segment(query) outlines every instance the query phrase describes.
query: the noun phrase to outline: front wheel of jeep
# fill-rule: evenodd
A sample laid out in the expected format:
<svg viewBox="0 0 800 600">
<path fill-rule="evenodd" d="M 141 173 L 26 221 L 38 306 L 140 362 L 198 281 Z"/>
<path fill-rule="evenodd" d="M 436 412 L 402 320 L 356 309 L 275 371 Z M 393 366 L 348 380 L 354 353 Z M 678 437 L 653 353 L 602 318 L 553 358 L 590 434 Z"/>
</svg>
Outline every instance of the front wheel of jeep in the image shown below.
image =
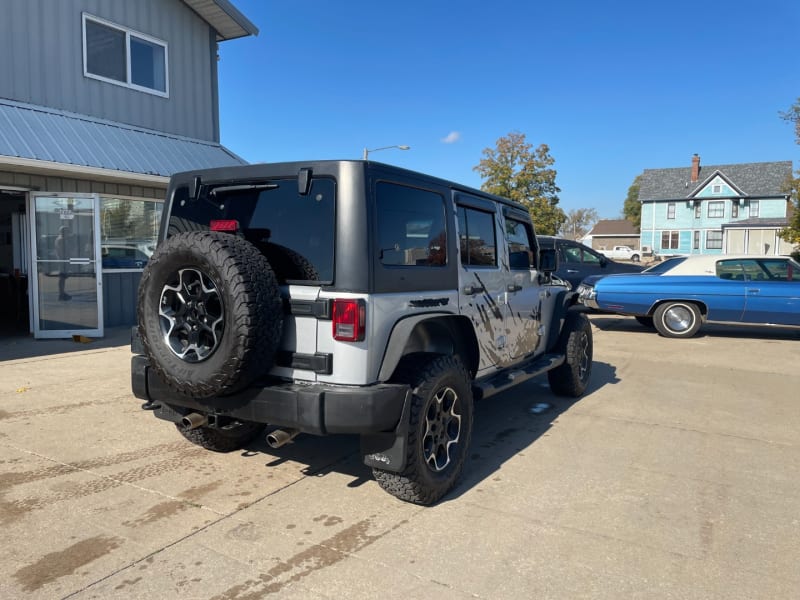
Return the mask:
<svg viewBox="0 0 800 600">
<path fill-rule="evenodd" d="M 548 372 L 548 380 L 552 392 L 559 396 L 578 397 L 584 393 L 589 383 L 592 368 L 593 354 L 593 342 L 591 325 L 586 316 L 580 313 L 569 311 L 557 345 L 557 351 L 565 356 L 565 362 L 560 366 Z"/>
<path fill-rule="evenodd" d="M 406 444 L 406 468 L 400 473 L 374 468 L 373 473 L 380 486 L 389 493 L 404 501 L 422 505 L 432 505 L 455 486 L 465 463 L 473 427 L 473 399 L 470 379 L 464 366 L 456 356 L 441 356 L 406 359 L 399 369 L 396 381 L 408 383 L 413 391 Z"/>
</svg>

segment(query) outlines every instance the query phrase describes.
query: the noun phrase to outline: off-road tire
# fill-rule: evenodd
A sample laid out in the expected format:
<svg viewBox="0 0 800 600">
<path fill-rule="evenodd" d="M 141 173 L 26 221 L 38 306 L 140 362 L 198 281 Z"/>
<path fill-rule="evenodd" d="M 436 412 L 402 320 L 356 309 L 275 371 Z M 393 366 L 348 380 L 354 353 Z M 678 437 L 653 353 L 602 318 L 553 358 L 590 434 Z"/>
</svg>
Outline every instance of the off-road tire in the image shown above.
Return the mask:
<svg viewBox="0 0 800 600">
<path fill-rule="evenodd" d="M 470 379 L 460 359 L 453 356 L 438 355 L 403 359 L 393 380 L 410 384 L 413 394 L 407 435 L 406 466 L 402 472 L 392 472 L 374 468 L 373 473 L 382 489 L 402 500 L 421 505 L 432 505 L 454 487 L 464 466 L 471 439 L 473 423 L 473 398 Z"/>
<path fill-rule="evenodd" d="M 176 429 L 189 441 L 208 450 L 221 453 L 230 452 L 242 448 L 264 431 L 265 424 L 247 422 L 239 422 L 223 428 L 200 427 L 193 429 L 189 429 L 176 422 Z"/>
<path fill-rule="evenodd" d="M 659 305 L 654 312 L 654 325 L 661 336 L 673 338 L 692 338 L 702 326 L 702 314 L 696 303 L 684 301 L 670 301 Z"/>
<path fill-rule="evenodd" d="M 554 369 L 548 371 L 548 381 L 552 392 L 558 396 L 579 397 L 585 392 L 591 377 L 593 354 L 593 341 L 591 325 L 586 316 L 574 311 L 568 311 L 555 351 L 566 356 L 565 363 Z"/>
<path fill-rule="evenodd" d="M 208 398 L 232 393 L 248 385 L 271 367 L 282 334 L 283 309 L 277 280 L 266 258 L 249 242 L 226 232 L 183 232 L 168 238 L 158 246 L 143 272 L 138 295 L 138 327 L 144 350 L 151 366 L 166 384 L 179 393 L 197 398 Z"/>
<path fill-rule="evenodd" d="M 640 255 L 638 254 L 633 254 L 631 257 L 631 261 L 635 263 L 641 262 L 640 261 Z"/>
</svg>

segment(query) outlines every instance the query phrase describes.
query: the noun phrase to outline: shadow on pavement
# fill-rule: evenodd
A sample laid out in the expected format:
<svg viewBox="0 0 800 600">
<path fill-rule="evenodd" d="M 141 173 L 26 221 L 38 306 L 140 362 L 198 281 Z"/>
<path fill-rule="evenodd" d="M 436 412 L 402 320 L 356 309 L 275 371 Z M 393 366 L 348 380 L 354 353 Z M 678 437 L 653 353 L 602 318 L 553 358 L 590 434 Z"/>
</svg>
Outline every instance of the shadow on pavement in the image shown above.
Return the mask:
<svg viewBox="0 0 800 600">
<path fill-rule="evenodd" d="M 547 433 L 559 416 L 581 401 L 584 397 L 605 386 L 617 384 L 616 368 L 608 363 L 594 361 L 590 386 L 582 398 L 567 398 L 557 396 L 550 391 L 546 375 L 538 377 L 514 389 L 482 401 L 476 405 L 474 430 L 469 458 L 465 466 L 461 481 L 453 491 L 444 498 L 442 502 L 454 500 L 470 489 L 491 477 L 501 466 L 515 455 L 528 448 L 538 439 Z M 546 410 L 539 412 L 539 406 L 550 405 Z"/>
<path fill-rule="evenodd" d="M 557 397 L 550 391 L 545 374 L 515 388 L 479 402 L 475 406 L 473 435 L 468 458 L 462 477 L 455 489 L 440 502 L 452 500 L 487 479 L 516 454 L 528 447 L 549 430 L 556 419 L 582 399 Z M 266 469 L 291 461 L 304 465 L 301 472 L 308 477 L 321 477 L 330 471 L 354 477 L 347 487 L 357 487 L 373 479 L 371 469 L 360 460 L 358 435 L 339 435 L 323 437 L 301 434 L 291 443 L 277 449 L 270 448 L 263 437 L 249 445 L 241 454 L 246 457 L 262 456 L 267 458 Z M 614 365 L 594 360 L 591 382 L 586 396 L 607 385 L 619 383 Z"/>
<path fill-rule="evenodd" d="M 776 326 L 772 327 L 737 325 L 726 325 L 711 323 L 702 325 L 699 331 L 692 339 L 707 337 L 734 338 L 765 340 L 785 340 L 800 339 L 800 329 L 796 329 Z M 627 332 L 633 332 L 658 336 L 654 328 L 650 328 L 640 324 L 632 317 L 617 315 L 592 315 L 591 320 L 593 325 L 604 331 Z"/>
<path fill-rule="evenodd" d="M 131 336 L 131 326 L 107 328 L 103 338 L 84 338 L 78 341 L 71 339 L 34 339 L 32 335 L 13 335 L 0 337 L 0 362 L 14 360 L 42 357 L 123 346 L 130 346 Z"/>
</svg>

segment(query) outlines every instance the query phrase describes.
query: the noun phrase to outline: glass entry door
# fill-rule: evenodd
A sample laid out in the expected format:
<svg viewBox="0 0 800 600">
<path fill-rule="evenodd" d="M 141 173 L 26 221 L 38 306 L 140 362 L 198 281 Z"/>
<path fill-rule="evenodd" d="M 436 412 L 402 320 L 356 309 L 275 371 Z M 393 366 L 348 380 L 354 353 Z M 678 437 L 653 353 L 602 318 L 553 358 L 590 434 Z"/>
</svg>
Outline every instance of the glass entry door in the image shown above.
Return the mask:
<svg viewBox="0 0 800 600">
<path fill-rule="evenodd" d="M 39 338 L 66 338 L 76 334 L 98 337 L 103 336 L 102 307 L 102 270 L 98 264 L 99 246 L 99 197 L 92 195 L 70 194 L 41 194 L 33 193 L 30 200 L 31 228 L 34 262 L 32 290 L 34 337 Z"/>
</svg>

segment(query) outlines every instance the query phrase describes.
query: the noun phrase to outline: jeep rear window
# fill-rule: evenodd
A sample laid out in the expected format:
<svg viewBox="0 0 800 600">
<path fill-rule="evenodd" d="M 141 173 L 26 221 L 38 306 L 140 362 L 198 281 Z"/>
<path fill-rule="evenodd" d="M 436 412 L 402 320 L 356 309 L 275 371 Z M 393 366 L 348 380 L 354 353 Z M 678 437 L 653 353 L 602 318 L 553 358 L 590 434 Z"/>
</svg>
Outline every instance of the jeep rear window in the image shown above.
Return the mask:
<svg viewBox="0 0 800 600">
<path fill-rule="evenodd" d="M 447 265 L 446 242 L 446 234 L 444 224 L 444 202 L 442 196 L 434 192 L 384 182 L 377 184 L 377 209 L 379 252 L 379 259 L 383 265 L 394 266 L 443 266 Z"/>
<path fill-rule="evenodd" d="M 170 217 L 169 230 L 170 234 L 180 231 L 203 229 L 208 231 L 212 220 L 234 220 L 238 222 L 238 234 L 254 244 L 268 259 L 280 282 L 332 283 L 334 263 L 335 181 L 329 178 L 313 178 L 307 195 L 298 193 L 298 183 L 296 178 L 255 182 L 259 185 L 269 184 L 269 189 L 232 191 L 211 195 L 205 192 L 199 201 L 174 202 Z"/>
</svg>

